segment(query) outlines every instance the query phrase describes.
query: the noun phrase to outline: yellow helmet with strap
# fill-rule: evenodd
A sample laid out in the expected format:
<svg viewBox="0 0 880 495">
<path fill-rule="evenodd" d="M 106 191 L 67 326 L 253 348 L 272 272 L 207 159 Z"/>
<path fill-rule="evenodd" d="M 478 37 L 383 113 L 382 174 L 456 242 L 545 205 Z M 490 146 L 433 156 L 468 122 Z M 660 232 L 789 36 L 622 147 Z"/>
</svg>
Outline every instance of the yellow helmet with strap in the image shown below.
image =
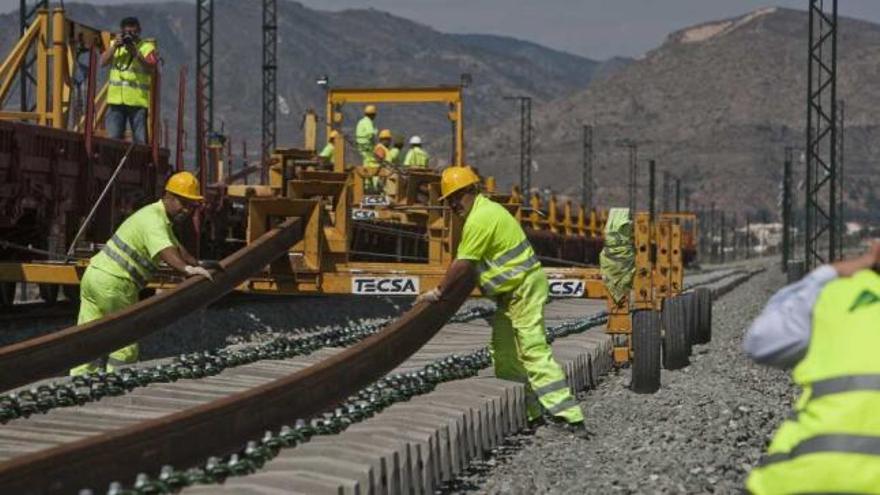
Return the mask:
<svg viewBox="0 0 880 495">
<path fill-rule="evenodd" d="M 202 201 L 203 197 L 199 194 L 200 190 L 200 185 L 198 180 L 191 172 L 185 171 L 174 173 L 168 180 L 165 187 L 165 191 L 191 200 Z"/>
<path fill-rule="evenodd" d="M 476 173 L 470 167 L 466 166 L 452 166 L 445 169 L 442 174 L 441 179 L 441 200 L 445 200 L 452 194 L 462 189 L 480 182 L 480 180 Z"/>
</svg>

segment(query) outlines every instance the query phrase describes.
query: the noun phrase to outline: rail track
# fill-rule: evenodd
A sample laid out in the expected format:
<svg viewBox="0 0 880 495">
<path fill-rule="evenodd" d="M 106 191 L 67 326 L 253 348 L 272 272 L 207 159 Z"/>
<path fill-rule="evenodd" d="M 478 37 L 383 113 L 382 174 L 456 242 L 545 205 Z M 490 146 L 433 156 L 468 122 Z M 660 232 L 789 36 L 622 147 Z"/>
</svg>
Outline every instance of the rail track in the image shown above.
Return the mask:
<svg viewBox="0 0 880 495">
<path fill-rule="evenodd" d="M 176 365 L 153 366 L 131 376 L 151 379 L 129 391 L 124 387 L 104 391 L 99 400 L 77 407 L 47 408 L 41 413 L 39 393 L 28 402 L 33 407 L 30 418 L 13 419 L 0 428 L 0 491 L 7 493 L 67 493 L 87 487 L 101 491 L 114 479 L 132 487 L 115 486 L 116 493 L 159 493 L 228 479 L 224 488 L 268 494 L 271 490 L 244 488 L 262 480 L 281 491 L 278 471 L 295 471 L 293 478 L 305 492 L 391 493 L 430 491 L 510 433 L 524 427 L 524 392 L 521 385 L 476 375 L 488 365 L 488 327 L 473 320 L 485 315 L 485 308 L 474 309 L 435 335 L 470 290 L 462 287 L 460 299 L 439 306 L 416 308 L 378 334 L 375 328 L 353 329 L 297 346 L 297 339 L 252 347 L 235 356 L 210 353 L 181 359 Z M 560 339 L 553 350 L 565 365 L 573 390 L 587 389 L 610 366 L 608 337 L 596 331 Z M 559 300 L 549 305 L 550 333 L 554 338 L 580 332 L 604 320 L 601 305 L 594 301 Z M 747 272 L 731 270 L 692 277 L 690 283 L 718 289 L 749 276 Z M 337 477 L 319 473 L 314 457 L 326 457 L 335 452 Z M 389 429 L 389 417 L 399 430 L 403 424 L 416 429 L 401 436 Z M 252 473 L 265 464 L 267 471 L 238 480 L 235 475 Z M 187 369 L 217 370 L 213 373 L 186 375 Z M 212 493 L 222 487 L 190 488 L 195 492 Z M 445 428 L 430 432 L 430 421 L 446 424 Z M 345 466 L 361 456 L 360 467 Z M 283 449 L 311 439 L 296 449 Z M 374 454 L 369 463 L 362 450 Z"/>
</svg>

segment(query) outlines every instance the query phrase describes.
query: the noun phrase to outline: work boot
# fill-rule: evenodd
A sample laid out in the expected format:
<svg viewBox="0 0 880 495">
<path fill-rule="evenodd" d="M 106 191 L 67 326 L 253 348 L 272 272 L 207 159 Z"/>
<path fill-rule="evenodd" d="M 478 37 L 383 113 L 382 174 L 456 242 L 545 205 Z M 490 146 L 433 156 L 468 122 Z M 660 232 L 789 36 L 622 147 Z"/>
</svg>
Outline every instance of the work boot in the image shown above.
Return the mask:
<svg viewBox="0 0 880 495">
<path fill-rule="evenodd" d="M 535 430 L 538 428 L 547 424 L 546 420 L 543 416 L 539 416 L 533 419 L 528 419 L 528 423 L 527 427 L 531 430 Z"/>
<path fill-rule="evenodd" d="M 570 423 L 558 418 L 549 415 L 546 419 L 546 423 L 548 427 L 563 434 L 573 436 L 573 437 L 585 440 L 590 440 L 593 436 L 593 432 L 587 429 L 585 423 L 581 421 Z"/>
</svg>

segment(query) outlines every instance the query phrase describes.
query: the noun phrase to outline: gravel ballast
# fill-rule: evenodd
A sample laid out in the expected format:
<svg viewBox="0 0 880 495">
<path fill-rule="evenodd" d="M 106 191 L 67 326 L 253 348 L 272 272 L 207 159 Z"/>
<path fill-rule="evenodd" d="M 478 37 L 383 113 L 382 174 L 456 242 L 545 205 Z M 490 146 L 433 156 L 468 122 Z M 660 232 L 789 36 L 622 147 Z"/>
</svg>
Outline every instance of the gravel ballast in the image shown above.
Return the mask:
<svg viewBox="0 0 880 495">
<path fill-rule="evenodd" d="M 576 439 L 545 427 L 512 438 L 489 459 L 473 464 L 469 473 L 448 487 L 450 493 L 493 493 L 516 494 L 553 493 L 741 493 L 747 473 L 758 462 L 774 430 L 789 412 L 796 390 L 787 373 L 753 364 L 741 351 L 742 338 L 749 324 L 773 293 L 784 284 L 784 276 L 774 267 L 759 274 L 716 301 L 713 313 L 713 342 L 695 347 L 690 366 L 676 371 L 662 370 L 662 388 L 654 395 L 636 395 L 627 388 L 630 378 L 628 369 L 606 376 L 598 388 L 581 397 L 589 429 L 595 434 L 591 440 Z"/>
</svg>

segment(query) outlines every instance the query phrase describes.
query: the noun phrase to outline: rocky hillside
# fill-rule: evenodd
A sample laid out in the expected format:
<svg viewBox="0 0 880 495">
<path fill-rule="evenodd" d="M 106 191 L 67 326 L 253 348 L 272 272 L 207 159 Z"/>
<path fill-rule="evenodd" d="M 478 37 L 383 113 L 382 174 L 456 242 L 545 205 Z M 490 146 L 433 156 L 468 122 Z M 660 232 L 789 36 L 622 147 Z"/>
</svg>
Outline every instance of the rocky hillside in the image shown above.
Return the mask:
<svg viewBox="0 0 880 495">
<path fill-rule="evenodd" d="M 328 75 L 334 86 L 415 86 L 459 84 L 460 73 L 471 73 L 474 82 L 467 92 L 467 119 L 469 130 L 487 126 L 514 114 L 515 106 L 500 97 L 506 94 L 528 94 L 543 102 L 586 88 L 596 73 L 606 74 L 622 64 L 616 59 L 607 67 L 600 63 L 511 38 L 445 34 L 418 23 L 375 10 L 316 11 L 290 1 L 278 2 L 278 40 L 279 145 L 300 143 L 299 127 L 304 110 L 314 108 L 323 113 L 323 93 L 314 82 L 320 75 Z M 260 135 L 262 15 L 259 2 L 215 1 L 215 119 L 217 127 L 223 122 L 236 141 L 248 138 L 251 150 L 256 151 Z M 190 86 L 187 107 L 188 129 L 193 129 L 193 68 L 195 64 L 195 6 L 190 2 L 179 2 L 98 6 L 67 2 L 69 17 L 89 25 L 113 30 L 123 16 L 134 15 L 140 18 L 145 36 L 157 38 L 164 61 L 163 114 L 174 123 L 177 93 L 177 72 L 182 65 L 188 65 Z M 417 106 L 407 109 L 399 106 L 387 112 L 380 107 L 379 124 L 409 134 L 421 133 L 435 147 L 450 133 L 443 107 Z M 0 53 L 6 53 L 17 38 L 18 12 L 0 16 Z"/>
<path fill-rule="evenodd" d="M 753 212 L 775 211 L 785 145 L 803 147 L 806 87 L 807 13 L 783 9 L 764 9 L 740 18 L 702 24 L 670 34 L 664 44 L 631 64 L 570 97 L 534 108 L 534 185 L 577 195 L 580 179 L 582 124 L 595 125 L 597 199 L 602 204 L 626 204 L 627 152 L 614 144 L 624 137 L 638 141 L 643 186 L 647 184 L 645 160 L 655 157 L 659 171 L 667 170 L 682 177 L 697 203 L 708 206 L 712 201 L 728 211 Z M 880 218 L 876 159 L 880 146 L 880 117 L 875 110 L 880 106 L 880 26 L 845 18 L 840 24 L 838 97 L 846 101 L 846 135 L 847 199 L 854 216 Z M 508 184 L 518 179 L 518 118 L 503 125 L 477 130 L 470 149 L 473 161 Z M 795 167 L 803 175 L 802 164 Z"/>
</svg>

